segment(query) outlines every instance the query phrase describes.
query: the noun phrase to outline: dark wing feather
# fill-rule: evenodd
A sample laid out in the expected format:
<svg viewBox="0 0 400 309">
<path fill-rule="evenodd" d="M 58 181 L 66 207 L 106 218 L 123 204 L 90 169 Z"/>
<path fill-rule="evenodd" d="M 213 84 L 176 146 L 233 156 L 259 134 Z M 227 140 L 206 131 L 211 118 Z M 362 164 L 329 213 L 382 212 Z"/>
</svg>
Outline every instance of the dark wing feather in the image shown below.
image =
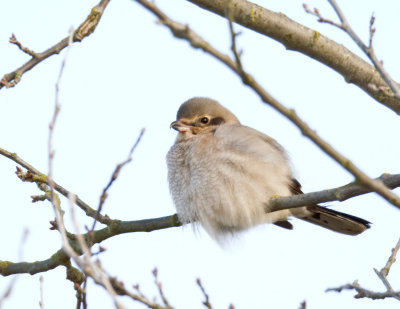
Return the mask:
<svg viewBox="0 0 400 309">
<path fill-rule="evenodd" d="M 364 219 L 351 215 L 330 209 L 317 205 L 316 205 L 306 207 L 312 214 L 311 216 L 299 218 L 305 221 L 315 224 L 333 231 L 348 235 L 357 235 L 363 232 L 370 227 L 370 222 Z M 296 179 L 292 179 L 290 186 L 291 191 L 294 195 L 303 194 L 300 183 Z"/>
<path fill-rule="evenodd" d="M 278 221 L 273 223 L 275 224 L 273 225 L 276 225 L 283 228 L 291 230 L 293 229 L 293 225 L 288 221 Z"/>
</svg>

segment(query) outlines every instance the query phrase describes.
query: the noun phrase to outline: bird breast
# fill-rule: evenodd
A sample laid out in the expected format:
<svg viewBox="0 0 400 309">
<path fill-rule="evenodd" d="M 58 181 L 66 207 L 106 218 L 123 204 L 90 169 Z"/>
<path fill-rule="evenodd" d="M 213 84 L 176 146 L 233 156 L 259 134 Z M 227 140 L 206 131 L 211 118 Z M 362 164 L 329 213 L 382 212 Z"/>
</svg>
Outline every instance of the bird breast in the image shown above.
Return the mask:
<svg viewBox="0 0 400 309">
<path fill-rule="evenodd" d="M 183 223 L 198 222 L 213 236 L 243 230 L 255 225 L 265 222 L 265 214 L 268 209 L 268 201 L 273 194 L 290 195 L 288 185 L 291 178 L 291 172 L 284 151 L 273 139 L 255 130 L 239 125 L 222 125 L 214 133 L 200 134 L 192 138 L 177 142 L 172 146 L 167 155 L 168 175 L 170 190 L 179 218 Z"/>
</svg>

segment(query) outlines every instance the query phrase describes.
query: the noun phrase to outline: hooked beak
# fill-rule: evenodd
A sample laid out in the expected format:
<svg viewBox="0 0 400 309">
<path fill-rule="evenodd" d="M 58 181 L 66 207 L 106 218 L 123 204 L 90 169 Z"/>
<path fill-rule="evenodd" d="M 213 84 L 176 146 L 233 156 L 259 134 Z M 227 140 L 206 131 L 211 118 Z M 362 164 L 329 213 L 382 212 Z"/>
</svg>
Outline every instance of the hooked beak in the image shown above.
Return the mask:
<svg viewBox="0 0 400 309">
<path fill-rule="evenodd" d="M 191 126 L 180 121 L 174 121 L 170 124 L 170 128 L 172 128 L 176 130 L 180 133 L 182 133 L 190 131 Z"/>
</svg>

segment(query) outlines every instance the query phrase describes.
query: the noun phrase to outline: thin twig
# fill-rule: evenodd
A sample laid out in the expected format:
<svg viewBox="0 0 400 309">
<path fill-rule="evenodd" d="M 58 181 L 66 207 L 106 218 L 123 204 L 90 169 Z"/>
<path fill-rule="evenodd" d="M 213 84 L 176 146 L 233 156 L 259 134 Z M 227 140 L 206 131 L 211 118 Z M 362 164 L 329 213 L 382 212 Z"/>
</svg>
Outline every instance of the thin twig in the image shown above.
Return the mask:
<svg viewBox="0 0 400 309">
<path fill-rule="evenodd" d="M 173 307 L 159 304 L 154 300 L 152 301 L 142 293 L 138 284 L 134 285 L 133 287 L 136 291 L 136 293 L 133 293 L 126 289 L 123 283 L 118 281 L 119 280 L 114 279 L 112 282 L 114 287 L 120 296 L 121 295 L 125 295 L 136 301 L 137 301 L 152 309 L 173 309 Z"/>
<path fill-rule="evenodd" d="M 14 276 L 10 281 L 7 287 L 0 297 L 0 308 L 2 308 L 2 306 L 3 302 L 11 296 L 13 290 L 18 278 L 17 276 Z M 21 261 L 23 260 L 23 256 L 24 246 L 26 242 L 29 232 L 29 230 L 25 228 L 22 235 L 21 239 L 19 243 L 18 253 L 17 260 Z"/>
<path fill-rule="evenodd" d="M 363 186 L 356 182 L 354 182 L 339 187 L 287 197 L 275 197 L 271 199 L 270 203 L 274 208 L 274 210 L 293 208 L 301 206 L 334 201 L 344 201 L 350 198 L 373 192 L 370 188 Z M 374 180 L 381 181 L 387 187 L 392 189 L 400 187 L 400 174 L 391 175 L 386 173 Z M 28 163 L 24 161 L 15 154 L 0 148 L 0 154 L 18 163 L 33 172 L 36 171 L 39 175 L 43 175 Z M 17 174 L 20 179 L 24 181 L 37 182 L 46 181 L 46 178 L 39 177 L 35 177 L 36 174 L 27 174 L 17 169 Z M 96 211 L 77 197 L 76 201 L 78 206 L 85 211 L 86 214 L 91 217 L 96 217 Z M 55 189 L 66 197 L 72 193 L 55 182 Z M 103 218 L 105 224 L 108 224 L 113 221 L 107 216 L 98 215 L 99 218 Z"/>
<path fill-rule="evenodd" d="M 334 10 L 340 21 L 340 23 L 337 23 L 325 18 L 320 14 L 319 10 L 315 8 L 312 12 L 307 5 L 303 5 L 306 12 L 318 17 L 318 21 L 324 23 L 328 23 L 342 30 L 348 34 L 351 38 L 368 57 L 379 73 L 382 78 L 390 88 L 396 97 L 400 99 L 400 86 L 393 80 L 389 74 L 384 68 L 382 63 L 377 57 L 374 50 L 372 42 L 373 42 L 373 37 L 376 31 L 377 30 L 373 27 L 375 20 L 373 13 L 370 19 L 369 28 L 369 43 L 367 46 L 352 28 L 350 25 L 343 12 L 335 0 L 328 0 L 328 1 Z M 380 90 L 385 91 L 382 87 L 379 87 Z M 376 85 L 371 85 L 371 87 L 376 87 Z"/>
<path fill-rule="evenodd" d="M 374 267 L 374 271 L 378 277 L 382 282 L 385 287 L 386 287 L 387 293 L 390 293 L 394 295 L 392 296 L 390 296 L 398 300 L 400 300 L 400 292 L 397 293 L 392 287 L 388 279 L 384 276 L 375 268 Z"/>
<path fill-rule="evenodd" d="M 354 182 L 339 187 L 308 193 L 286 197 L 281 196 L 279 197 L 272 197 L 268 204 L 275 210 L 279 210 L 300 207 L 306 205 L 314 205 L 320 203 L 339 201 L 341 202 L 356 196 L 372 192 L 374 191 L 356 182 Z M 392 175 L 384 174 L 374 180 L 381 181 L 386 186 L 391 189 L 400 187 L 400 174 Z"/>
<path fill-rule="evenodd" d="M 162 301 L 166 309 L 167 308 L 172 308 L 164 293 L 162 285 L 163 284 L 159 281 L 158 276 L 158 270 L 159 269 L 155 268 L 152 273 L 153 273 L 154 281 L 155 284 L 157 288 Z"/>
<path fill-rule="evenodd" d="M 68 249 L 67 254 L 69 254 L 79 266 L 82 271 L 105 289 L 112 299 L 116 308 L 121 309 L 125 307 L 118 301 L 117 294 L 111 282 L 111 278 L 110 277 L 101 266 L 100 261 L 93 261 L 89 246 L 86 242 L 84 235 L 80 233 L 79 225 L 75 210 L 75 203 L 74 196 L 70 196 L 69 200 L 70 204 L 72 221 L 74 225 L 76 232 L 76 238 L 79 244 L 80 249 L 83 253 L 83 258 L 79 257 L 77 253 Z"/>
<path fill-rule="evenodd" d="M 205 290 L 205 289 L 202 284 L 200 279 L 198 278 L 196 281 L 196 282 L 199 287 L 201 291 L 204 296 L 205 300 L 202 303 L 206 308 L 211 309 L 212 309 L 212 306 L 210 302 L 209 296 Z"/>
<path fill-rule="evenodd" d="M 61 232 L 64 226 L 63 217 L 62 219 L 63 213 L 61 209 L 60 201 L 54 190 L 53 171 L 53 161 L 55 152 L 53 148 L 53 139 L 55 126 L 59 112 L 61 107 L 59 94 L 61 81 L 65 66 L 73 40 L 75 30 L 71 28 L 68 43 L 68 47 L 62 62 L 58 77 L 56 84 L 55 99 L 55 103 L 54 112 L 49 127 L 48 150 L 48 173 L 47 177 L 50 188 L 50 201 L 53 206 L 56 217 L 57 228 L 58 228 L 63 238 L 63 242 L 68 243 L 67 236 L 62 234 Z"/>
<path fill-rule="evenodd" d="M 42 309 L 46 308 L 44 306 L 44 278 L 42 274 L 39 278 L 40 286 L 40 298 L 39 305 L 41 309 Z"/>
<path fill-rule="evenodd" d="M 232 7 L 233 5 L 232 0 L 227 0 L 226 13 L 226 17 L 228 21 L 229 28 L 231 36 L 231 50 L 234 56 L 234 58 L 236 62 L 238 71 L 243 73 L 243 68 L 241 60 L 242 51 L 238 51 L 236 45 L 236 39 L 237 37 L 240 33 L 235 32 L 233 24 L 234 20 L 233 14 L 232 11 Z"/>
<path fill-rule="evenodd" d="M 19 49 L 29 55 L 34 58 L 36 57 L 36 53 L 31 50 L 30 49 L 25 47 L 19 42 L 14 34 L 12 34 L 9 40 L 9 43 L 16 45 Z"/>
<path fill-rule="evenodd" d="M 304 300 L 300 305 L 299 309 L 306 309 L 307 307 L 306 301 Z"/>
<path fill-rule="evenodd" d="M 374 67 L 343 46 L 328 38 L 317 31 L 306 27 L 292 20 L 284 14 L 271 11 L 250 1 L 244 0 L 230 0 L 233 2 L 232 9 L 232 14 L 236 23 L 270 38 L 284 45 L 287 50 L 297 51 L 331 68 L 343 76 L 346 81 L 359 87 L 378 102 L 384 105 L 400 115 L 400 99 L 394 96 L 383 79 L 374 69 Z M 204 9 L 224 17 L 226 16 L 226 1 L 204 0 L 186 0 Z"/>
<path fill-rule="evenodd" d="M 118 164 L 113 172 L 111 177 L 108 183 L 105 188 L 104 188 L 100 198 L 99 204 L 97 210 L 97 214 L 101 215 L 100 214 L 102 210 L 103 206 L 108 195 L 108 191 L 114 182 L 118 177 L 121 170 L 124 166 L 130 162 L 131 162 L 133 153 L 138 145 L 142 137 L 145 132 L 145 128 L 142 128 L 138 137 L 136 141 L 132 147 L 128 155 L 127 159 L 122 162 Z M 96 225 L 97 220 L 96 217 L 91 228 L 92 232 L 94 230 Z"/>
<path fill-rule="evenodd" d="M 76 238 L 80 249 L 83 253 L 83 258 L 80 258 L 78 253 L 71 247 L 66 231 L 63 218 L 63 213 L 60 206 L 60 202 L 54 191 L 54 183 L 52 179 L 54 152 L 52 145 L 55 125 L 61 107 L 59 94 L 61 81 L 68 55 L 76 32 L 72 29 L 70 34 L 68 47 L 62 63 L 56 85 L 56 89 L 55 110 L 49 128 L 48 157 L 49 155 L 49 171 L 47 176 L 50 186 L 51 201 L 54 207 L 56 217 L 57 227 L 62 239 L 63 248 L 67 255 L 75 261 L 83 272 L 91 277 L 98 283 L 104 287 L 112 298 L 116 307 L 119 309 L 123 309 L 125 307 L 117 300 L 117 296 L 107 276 L 98 262 L 96 265 L 92 260 L 90 250 L 79 230 L 79 225 L 74 211 L 75 199 L 73 195 L 68 196 L 71 208 L 71 213 L 76 232 Z"/>
<path fill-rule="evenodd" d="M 303 134 L 313 141 L 319 148 L 332 158 L 357 179 L 361 183 L 365 186 L 376 192 L 390 203 L 400 209 L 400 197 L 391 191 L 380 181 L 371 179 L 352 162 L 340 153 L 324 140 L 297 115 L 295 111 L 284 106 L 264 89 L 250 74 L 245 71 L 238 68 L 237 62 L 233 60 L 227 55 L 215 49 L 206 41 L 187 26 L 173 20 L 164 13 L 152 2 L 145 0 L 135 0 L 150 11 L 160 19 L 160 23 L 168 27 L 175 36 L 189 42 L 193 48 L 198 48 L 211 55 L 226 65 L 240 77 L 243 83 L 247 85 L 257 93 L 263 102 L 271 106 L 297 126 Z"/>
<path fill-rule="evenodd" d="M 358 293 L 353 297 L 356 298 L 368 298 L 376 300 L 376 299 L 395 298 L 399 297 L 400 296 L 400 292 L 377 292 L 373 291 L 363 288 L 359 285 L 357 281 L 356 281 L 351 284 L 348 284 L 344 285 L 334 288 L 329 288 L 325 291 L 327 292 L 331 292 L 332 291 L 340 293 L 344 290 L 354 290 Z"/>
<path fill-rule="evenodd" d="M 153 269 L 153 275 L 155 278 L 155 283 L 159 291 L 161 298 L 162 296 L 163 305 L 158 303 L 154 300 L 152 301 L 142 293 L 138 284 L 134 285 L 133 287 L 136 291 L 136 293 L 133 293 L 126 289 L 124 283 L 120 281 L 115 278 L 111 278 L 111 282 L 113 287 L 118 295 L 123 295 L 127 296 L 136 301 L 152 309 L 173 309 L 173 308 L 166 299 L 166 298 L 162 290 L 162 286 L 157 277 L 157 269 Z"/>
<path fill-rule="evenodd" d="M 317 21 L 322 23 L 326 23 L 330 24 L 339 28 L 342 28 L 342 25 L 333 21 L 322 16 L 320 12 L 317 8 L 314 8 L 314 10 L 311 10 L 308 5 L 304 3 L 303 6 L 304 9 L 307 13 L 312 15 L 318 17 L 318 19 Z"/>
<path fill-rule="evenodd" d="M 399 239 L 396 245 L 392 250 L 392 252 L 386 264 L 380 271 L 385 277 L 387 277 L 389 273 L 390 269 L 395 261 L 396 261 L 396 256 L 398 252 L 400 249 L 400 239 Z"/>
<path fill-rule="evenodd" d="M 27 169 L 31 173 L 22 173 L 22 170 L 18 168 L 16 173 L 19 178 L 24 181 L 39 183 L 43 183 L 49 185 L 48 177 L 30 164 L 22 159 L 15 153 L 10 152 L 4 149 L 0 148 L 0 154 L 12 160 Z M 83 201 L 78 197 L 76 197 L 76 202 L 79 207 L 84 211 L 86 215 L 91 217 L 104 224 L 109 224 L 112 220 L 107 216 L 103 216 L 97 213 L 96 210 L 91 207 Z M 53 180 L 54 188 L 57 192 L 61 193 L 63 196 L 68 197 L 73 192 L 71 192 L 60 185 Z M 40 200 L 41 197 L 33 196 L 33 202 Z"/>
<path fill-rule="evenodd" d="M 21 80 L 22 75 L 44 60 L 55 54 L 57 54 L 69 45 L 69 36 L 63 39 L 55 45 L 40 53 L 35 53 L 29 49 L 22 46 L 20 42 L 16 40 L 14 33 L 10 38 L 10 43 L 17 45 L 22 51 L 28 54 L 33 58 L 17 69 L 9 73 L 4 75 L 0 82 L 0 89 L 4 87 L 8 88 L 13 87 Z M 110 0 L 101 0 L 98 5 L 92 8 L 91 12 L 82 24 L 78 28 L 74 34 L 73 38 L 73 42 L 79 42 L 89 35 L 95 30 L 106 7 Z"/>
<path fill-rule="evenodd" d="M 358 293 L 353 297 L 358 298 L 367 298 L 376 299 L 393 298 L 400 301 L 400 291 L 395 291 L 392 287 L 390 283 L 387 278 L 391 267 L 396 260 L 396 256 L 400 248 L 400 238 L 396 245 L 392 250 L 392 252 L 385 266 L 379 271 L 374 268 L 374 271 L 378 277 L 382 282 L 386 288 L 386 292 L 377 292 L 366 289 L 360 286 L 357 280 L 351 284 L 344 285 L 334 288 L 330 288 L 325 291 L 333 291 L 340 292 L 343 290 L 354 290 Z"/>
<path fill-rule="evenodd" d="M 388 259 L 388 260 L 385 266 L 379 271 L 378 270 L 374 268 L 375 273 L 382 282 L 386 288 L 388 293 L 391 293 L 396 294 L 396 293 L 392 287 L 387 277 L 391 268 L 393 264 L 396 260 L 396 256 L 400 248 L 400 239 L 399 239 L 396 245 L 392 250 L 392 252 Z M 400 295 L 398 292 L 397 295 L 392 296 L 398 300 L 400 300 Z"/>
</svg>

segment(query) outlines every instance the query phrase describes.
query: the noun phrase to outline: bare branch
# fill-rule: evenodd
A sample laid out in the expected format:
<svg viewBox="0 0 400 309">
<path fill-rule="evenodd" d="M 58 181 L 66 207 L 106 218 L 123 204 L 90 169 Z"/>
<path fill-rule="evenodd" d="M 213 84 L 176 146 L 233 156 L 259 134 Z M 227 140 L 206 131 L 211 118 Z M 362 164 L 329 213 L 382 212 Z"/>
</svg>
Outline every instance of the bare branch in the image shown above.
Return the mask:
<svg viewBox="0 0 400 309">
<path fill-rule="evenodd" d="M 41 309 L 44 309 L 44 288 L 43 290 L 44 282 L 44 278 L 42 275 L 39 277 L 40 287 L 40 298 L 39 305 Z"/>
<path fill-rule="evenodd" d="M 373 38 L 376 31 L 376 28 L 373 27 L 375 21 L 375 17 L 373 13 L 370 20 L 369 31 L 370 35 L 369 36 L 369 44 L 368 48 L 371 49 L 373 49 L 372 44 L 373 46 Z"/>
<path fill-rule="evenodd" d="M 381 90 L 387 92 L 387 86 L 389 86 L 391 90 L 399 100 L 400 98 L 400 86 L 392 79 L 388 73 L 384 68 L 381 61 L 377 57 L 373 48 L 372 44 L 374 35 L 376 30 L 373 26 L 375 21 L 373 13 L 370 19 L 369 30 L 370 35 L 369 38 L 369 45 L 367 46 L 356 33 L 352 28 L 349 23 L 341 9 L 335 0 L 328 0 L 341 22 L 340 24 L 331 21 L 321 16 L 318 9 L 314 9 L 313 13 L 307 6 L 303 6 L 307 12 L 319 17 L 318 22 L 328 23 L 337 27 L 347 33 L 351 38 L 368 57 L 371 61 L 376 69 L 379 73 L 382 78 L 387 84 L 378 86 L 378 85 L 371 83 L 370 88 L 376 88 Z"/>
<path fill-rule="evenodd" d="M 58 226 L 60 226 L 60 221 L 62 217 L 62 211 L 60 207 L 60 202 L 58 197 L 54 191 L 54 183 L 52 175 L 53 173 L 53 168 L 54 150 L 52 145 L 53 141 L 54 130 L 57 118 L 60 111 L 61 105 L 59 99 L 60 85 L 65 66 L 73 40 L 74 33 L 74 29 L 70 29 L 70 35 L 68 41 L 68 46 L 67 51 L 63 59 L 56 84 L 55 101 L 55 106 L 53 116 L 49 126 L 48 151 L 48 173 L 47 177 L 50 188 L 50 200 L 55 209 L 54 208 L 55 212 Z"/>
<path fill-rule="evenodd" d="M 105 228 L 95 231 L 91 231 L 82 235 L 87 244 L 93 245 L 101 242 L 111 237 L 121 234 L 139 232 L 149 232 L 174 227 L 178 227 L 182 225 L 176 214 L 175 215 L 157 218 L 131 221 L 126 221 L 112 220 L 110 224 Z M 342 187 L 288 197 L 277 197 L 271 200 L 271 202 L 276 210 L 290 208 L 336 200 L 340 201 L 369 192 L 371 191 L 356 183 L 352 183 Z M 0 261 L 0 274 L 4 276 L 20 273 L 27 273 L 34 274 L 47 271 L 61 265 L 66 265 L 69 259 L 63 250 L 60 250 L 46 260 L 29 263 L 25 262 L 21 263 L 14 263 L 7 261 Z M 394 175 L 389 175 L 385 174 L 379 178 L 383 182 L 389 187 L 400 187 L 400 174 Z M 76 237 L 71 234 L 67 237 L 71 246 L 77 254 L 82 254 L 81 248 L 77 242 Z M 389 260 L 393 261 L 394 256 Z"/>
<path fill-rule="evenodd" d="M 125 160 L 117 165 L 108 183 L 104 189 L 103 190 L 97 210 L 97 213 L 100 214 L 102 210 L 102 208 L 108 195 L 108 193 L 107 192 L 114 182 L 118 177 L 121 170 L 124 166 L 130 162 L 131 162 L 133 153 L 140 141 L 146 129 L 142 128 L 138 137 L 136 141 L 132 147 L 126 160 Z M 94 230 L 96 225 L 97 221 L 95 217 L 91 230 Z"/>
<path fill-rule="evenodd" d="M 52 175 L 54 152 L 52 145 L 55 125 L 61 106 L 59 99 L 60 86 L 61 80 L 69 52 L 72 44 L 75 31 L 71 30 L 68 44 L 68 48 L 63 60 L 60 70 L 56 85 L 56 89 L 55 110 L 49 128 L 48 155 L 49 159 L 49 164 L 48 179 L 50 187 L 50 199 L 53 206 L 56 217 L 57 229 L 60 233 L 62 241 L 62 248 L 69 258 L 73 259 L 84 273 L 92 278 L 97 283 L 104 287 L 105 289 L 111 297 L 117 309 L 124 309 L 124 307 L 117 298 L 117 295 L 111 284 L 108 276 L 101 266 L 100 262 L 94 263 L 92 257 L 89 246 L 80 232 L 79 227 L 75 213 L 75 196 L 71 195 L 68 198 L 71 208 L 71 213 L 76 232 L 75 238 L 79 247 L 79 254 L 72 247 L 69 241 L 67 233 L 64 225 L 63 214 L 60 205 L 60 200 L 54 191 L 54 183 L 52 179 Z M 78 255 L 83 254 L 83 259 Z"/>
<path fill-rule="evenodd" d="M 159 269 L 155 268 L 152 273 L 153 273 L 154 281 L 155 284 L 158 290 L 160 296 L 163 303 L 166 308 L 172 308 L 169 303 L 169 302 L 166 297 L 164 293 L 162 283 L 159 281 L 158 276 L 158 270 Z"/>
<path fill-rule="evenodd" d="M 299 207 L 306 205 L 313 205 L 321 203 L 336 201 L 344 201 L 353 197 L 372 192 L 372 190 L 355 182 L 343 186 L 309 193 L 286 197 L 274 197 L 269 201 L 274 210 L 278 210 Z M 400 174 L 392 175 L 384 174 L 374 180 L 380 181 L 386 185 L 387 187 L 392 189 L 400 187 Z"/>
<path fill-rule="evenodd" d="M 236 43 L 236 39 L 239 34 L 234 31 L 234 29 L 233 25 L 234 19 L 232 11 L 232 4 L 233 6 L 232 0 L 227 0 L 226 15 L 226 19 L 227 17 L 230 32 L 231 36 L 231 49 L 235 59 L 238 71 L 242 73 L 243 75 L 243 68 L 241 60 L 241 57 L 242 51 L 238 51 L 237 48 Z"/>
<path fill-rule="evenodd" d="M 396 245 L 392 250 L 392 252 L 385 266 L 379 271 L 374 268 L 376 274 L 382 282 L 386 288 L 386 292 L 377 292 L 366 289 L 360 286 L 358 282 L 356 281 L 351 284 L 347 284 L 339 287 L 326 289 L 326 291 L 333 291 L 340 292 L 343 290 L 354 290 L 358 293 L 353 297 L 358 298 L 366 298 L 377 299 L 392 298 L 396 299 L 400 301 L 400 291 L 395 291 L 392 287 L 387 278 L 391 267 L 396 260 L 396 256 L 400 248 L 400 238 Z"/>
<path fill-rule="evenodd" d="M 202 302 L 205 307 L 209 309 L 212 309 L 212 306 L 210 302 L 209 296 L 205 290 L 199 277 L 196 281 L 196 282 L 199 287 L 201 291 L 204 296 L 205 300 Z"/>
<path fill-rule="evenodd" d="M 400 239 L 399 239 L 396 245 L 392 250 L 392 252 L 385 266 L 379 271 L 378 270 L 374 268 L 374 270 L 376 274 L 382 282 L 386 288 L 388 293 L 391 293 L 396 294 L 396 292 L 395 292 L 387 278 L 388 275 L 391 267 L 396 260 L 396 256 L 400 248 Z M 399 300 L 400 300 L 400 291 L 397 295 L 391 296 Z"/>
<path fill-rule="evenodd" d="M 8 88 L 13 87 L 20 81 L 22 75 L 50 56 L 57 54 L 62 50 L 68 46 L 69 36 L 65 38 L 50 48 L 40 53 L 35 53 L 23 46 L 17 41 L 14 34 L 10 38 L 10 43 L 17 45 L 22 51 L 28 54 L 32 57 L 29 61 L 14 71 L 4 75 L 0 82 L 0 89 L 4 87 Z M 97 26 L 103 13 L 103 12 L 110 0 L 101 0 L 97 6 L 93 7 L 90 13 L 86 19 L 78 28 L 74 34 L 73 38 L 73 42 L 79 42 L 92 33 Z"/>
<path fill-rule="evenodd" d="M 354 290 L 358 293 L 353 297 L 356 298 L 365 298 L 376 299 L 395 298 L 400 297 L 400 292 L 377 292 L 373 291 L 363 288 L 359 285 L 357 281 L 356 281 L 351 284 L 348 284 L 344 285 L 334 288 L 330 288 L 325 291 L 328 292 L 332 291 L 341 293 L 344 290 Z"/>
<path fill-rule="evenodd" d="M 17 168 L 17 176 L 23 181 L 34 182 L 38 184 L 40 183 L 48 185 L 50 184 L 46 175 L 38 170 L 30 164 L 22 159 L 15 153 L 10 152 L 4 149 L 0 148 L 0 154 L 8 158 L 26 168 L 30 172 L 23 173 L 21 169 Z M 77 196 L 76 197 L 76 202 L 79 207 L 84 211 L 86 215 L 96 219 L 98 221 L 105 224 L 109 224 L 112 220 L 107 216 L 103 216 L 97 213 L 97 211 L 91 207 Z M 58 192 L 64 196 L 68 198 L 68 195 L 73 193 L 63 187 L 56 182 L 54 182 L 54 189 Z M 33 196 L 33 202 L 44 198 L 46 197 L 40 196 Z"/>
<path fill-rule="evenodd" d="M 157 218 L 133 221 L 125 221 L 113 220 L 110 225 L 105 228 L 95 231 L 91 231 L 82 235 L 86 242 L 86 244 L 91 246 L 95 244 L 100 243 L 105 240 L 116 235 L 135 232 L 149 232 L 173 227 L 177 227 L 182 225 L 178 219 L 177 215 L 173 215 Z M 61 265 L 66 265 L 69 261 L 69 256 L 65 253 L 64 249 L 60 249 L 49 258 L 45 260 L 32 262 L 25 262 L 15 263 L 8 261 L 0 261 L 0 275 L 7 276 L 14 274 L 25 273 L 34 274 L 47 271 L 55 268 Z M 67 235 L 69 245 L 76 254 L 80 255 L 83 253 L 76 237 L 72 234 Z"/>
<path fill-rule="evenodd" d="M 297 51 L 318 61 L 331 68 L 343 76 L 347 83 L 352 83 L 361 88 L 369 95 L 382 104 L 391 109 L 398 114 L 400 114 L 400 99 L 393 94 L 393 92 L 387 89 L 387 84 L 371 65 L 347 49 L 342 45 L 331 40 L 314 30 L 297 23 L 281 13 L 273 12 L 251 2 L 244 0 L 232 0 L 232 16 L 234 21 L 239 24 L 271 38 L 281 43 L 289 50 Z M 186 0 L 195 4 L 204 9 L 225 17 L 226 11 L 226 0 Z"/>
<path fill-rule="evenodd" d="M 398 252 L 400 249 L 400 239 L 399 239 L 396 245 L 392 250 L 392 252 L 386 264 L 380 271 L 381 274 L 385 277 L 387 277 L 389 273 L 391 267 L 396 260 L 396 256 Z"/>
<path fill-rule="evenodd" d="M 17 276 L 14 276 L 9 283 L 7 287 L 3 293 L 0 297 L 0 308 L 2 308 L 3 302 L 11 296 L 9 295 L 11 295 L 18 278 Z M 23 258 L 23 250 L 29 233 L 28 229 L 24 229 L 23 234 L 20 241 L 18 251 L 18 260 L 22 260 Z"/>
<path fill-rule="evenodd" d="M 306 309 L 307 307 L 306 301 L 304 300 L 300 305 L 299 309 Z"/>
<path fill-rule="evenodd" d="M 372 192 L 371 189 L 355 182 L 338 187 L 299 195 L 283 197 L 273 197 L 270 202 L 275 210 L 293 208 L 306 205 L 312 205 L 320 203 L 336 201 L 344 201 L 350 198 L 365 194 Z M 121 221 L 108 219 L 107 225 L 111 223 L 122 233 L 149 231 L 179 226 L 181 225 L 176 215 L 153 219 L 130 221 Z M 374 180 L 380 181 L 387 187 L 392 189 L 400 187 L 400 174 L 384 174 Z M 28 173 L 24 173 L 20 170 L 17 174 L 20 179 L 24 181 L 37 182 L 42 182 L 47 183 L 46 177 L 37 176 L 37 174 Z M 0 148 L 0 154 L 5 156 L 22 165 L 42 175 L 40 172 L 14 154 Z M 59 192 L 67 196 L 72 193 L 64 189 L 59 191 L 60 185 L 56 184 L 55 189 Z M 87 207 L 82 209 L 87 213 L 86 208 L 92 209 L 92 213 L 96 213 L 89 205 L 83 204 Z M 77 203 L 81 200 L 77 199 Z"/>
<path fill-rule="evenodd" d="M 320 12 L 317 8 L 314 8 L 314 10 L 311 10 L 308 5 L 304 3 L 303 6 L 304 10 L 308 13 L 314 16 L 318 17 L 318 22 L 331 24 L 339 28 L 343 27 L 342 26 L 342 25 L 333 21 L 322 16 Z"/>
<path fill-rule="evenodd" d="M 199 48 L 205 52 L 211 55 L 226 65 L 240 77 L 243 83 L 247 85 L 257 93 L 263 102 L 271 106 L 287 118 L 297 126 L 303 134 L 312 140 L 317 146 L 349 172 L 354 175 L 357 180 L 365 186 L 376 192 L 390 203 L 400 209 L 400 197 L 388 189 L 381 181 L 371 179 L 352 162 L 340 153 L 324 140 L 298 116 L 294 110 L 288 108 L 283 105 L 271 95 L 255 80 L 253 76 L 238 67 L 237 63 L 227 55 L 218 51 L 214 48 L 206 41 L 186 25 L 181 24 L 171 19 L 164 13 L 152 2 L 145 0 L 135 0 L 150 11 L 159 18 L 161 23 L 170 29 L 174 36 L 187 41 L 195 48 Z M 239 5 L 237 1 L 234 3 Z"/>
<path fill-rule="evenodd" d="M 12 34 L 9 40 L 9 43 L 14 44 L 22 51 L 24 52 L 32 57 L 37 57 L 37 54 L 29 49 L 25 47 L 19 42 L 14 34 Z"/>
<path fill-rule="evenodd" d="M 133 287 L 136 291 L 136 293 L 132 293 L 125 287 L 124 283 L 120 281 L 116 278 L 110 278 L 110 281 L 114 289 L 118 295 L 123 295 L 127 296 L 136 301 L 152 309 L 174 309 L 168 302 L 162 290 L 162 284 L 158 281 L 157 274 L 157 269 L 153 269 L 153 275 L 155 278 L 155 283 L 162 299 L 163 304 L 159 304 L 156 300 L 151 300 L 142 293 L 138 284 L 134 285 Z"/>
<path fill-rule="evenodd" d="M 386 288 L 387 292 L 388 293 L 393 295 L 389 296 L 392 297 L 398 300 L 400 300 L 400 290 L 399 292 L 395 292 L 387 278 L 388 277 L 386 277 L 376 269 L 374 267 L 374 271 L 378 277 L 382 282 Z"/>
</svg>

